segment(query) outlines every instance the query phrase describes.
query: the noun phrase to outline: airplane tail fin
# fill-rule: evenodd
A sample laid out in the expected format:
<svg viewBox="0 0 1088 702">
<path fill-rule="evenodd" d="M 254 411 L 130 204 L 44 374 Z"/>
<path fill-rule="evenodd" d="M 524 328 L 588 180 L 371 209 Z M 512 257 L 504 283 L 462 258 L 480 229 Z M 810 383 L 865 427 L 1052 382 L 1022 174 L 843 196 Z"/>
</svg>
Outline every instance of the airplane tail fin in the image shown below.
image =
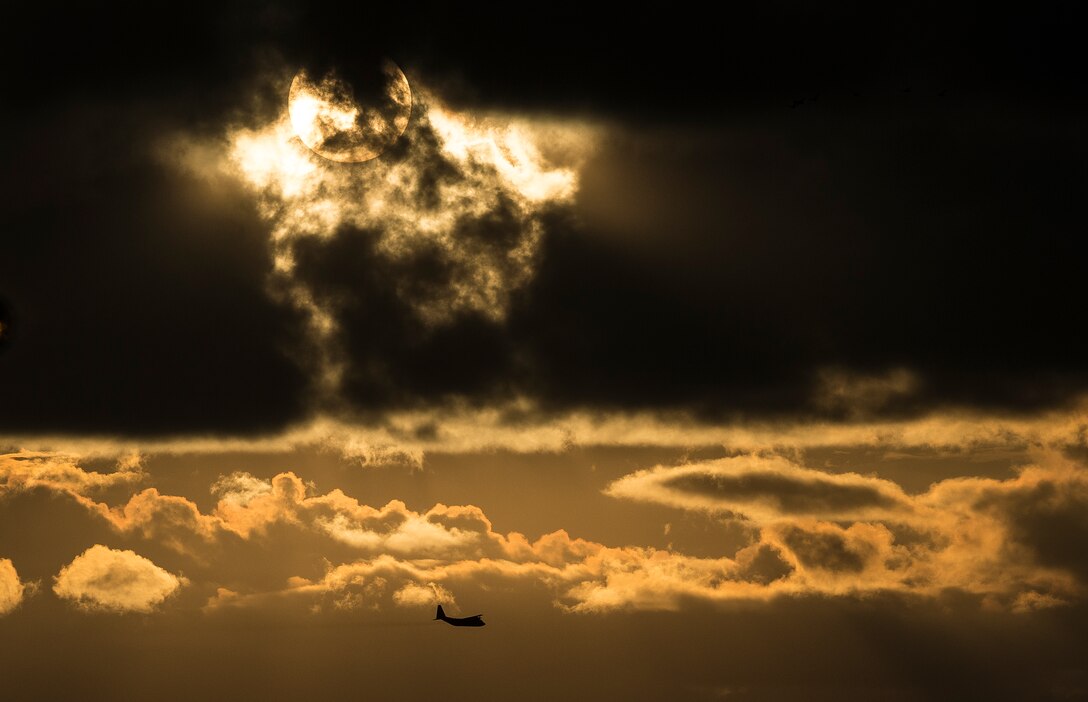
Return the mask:
<svg viewBox="0 0 1088 702">
<path fill-rule="evenodd" d="M 437 607 L 437 611 L 436 615 L 435 620 L 440 620 L 445 618 L 445 613 L 440 603 Z"/>
</svg>

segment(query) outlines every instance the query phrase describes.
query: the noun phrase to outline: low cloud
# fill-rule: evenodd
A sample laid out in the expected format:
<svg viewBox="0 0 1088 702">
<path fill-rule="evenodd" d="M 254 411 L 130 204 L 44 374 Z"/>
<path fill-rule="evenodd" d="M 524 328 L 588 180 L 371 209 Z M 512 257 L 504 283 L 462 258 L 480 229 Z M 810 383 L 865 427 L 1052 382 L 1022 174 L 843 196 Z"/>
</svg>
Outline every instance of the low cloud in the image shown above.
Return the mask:
<svg viewBox="0 0 1088 702">
<path fill-rule="evenodd" d="M 1056 454 L 1046 454 L 1040 463 L 1023 468 L 1014 480 L 1003 481 L 975 478 L 959 478 L 940 482 L 919 498 L 919 502 L 951 514 L 960 524 L 978 523 L 980 532 L 989 525 L 997 525 L 1003 537 L 1002 547 L 1009 559 L 1035 566 L 1043 570 L 1056 570 L 1072 573 L 1083 583 L 1088 584 L 1088 558 L 1084 547 L 1088 542 L 1088 469 Z M 958 536 L 984 543 L 991 537 L 984 533 L 959 532 Z"/>
<path fill-rule="evenodd" d="M 141 468 L 139 454 L 131 453 L 118 459 L 115 471 L 106 473 L 86 470 L 78 465 L 79 459 L 73 456 L 50 452 L 24 450 L 0 455 L 0 496 L 6 493 L 42 487 L 75 495 L 84 495 L 113 487 L 134 485 L 146 477 Z"/>
<path fill-rule="evenodd" d="M 948 588 L 982 595 L 991 605 L 1022 612 L 1080 599 L 1088 586 L 1088 564 L 1082 547 L 1088 535 L 1088 469 L 1055 453 L 1048 453 L 1010 479 L 958 478 L 941 481 L 920 495 L 908 496 L 890 482 L 853 474 L 837 475 L 809 469 L 778 458 L 742 457 L 691 465 L 654 468 L 625 476 L 608 487 L 608 495 L 685 509 L 750 517 L 760 528 L 758 542 L 773 546 L 794 571 L 783 583 L 802 591 L 835 594 L 889 591 L 935 596 Z"/>
<path fill-rule="evenodd" d="M 782 458 L 746 455 L 737 457 L 675 467 L 659 466 L 634 473 L 610 484 L 605 492 L 611 496 L 696 510 L 736 514 L 762 522 L 788 517 L 805 517 L 837 520 L 892 519 L 905 516 L 911 511 L 909 499 L 899 486 L 890 481 L 851 473 L 833 474 L 809 470 Z"/>
<path fill-rule="evenodd" d="M 620 478 L 606 489 L 611 497 L 658 504 L 717 517 L 745 518 L 751 526 L 750 542 L 731 555 L 697 557 L 673 550 L 633 545 L 619 547 L 576 537 L 561 529 L 532 539 L 521 533 L 498 531 L 480 506 L 436 504 L 428 509 L 412 509 L 398 499 L 373 507 L 337 489 L 322 493 L 290 471 L 265 479 L 241 472 L 219 477 L 211 487 L 218 501 L 206 512 L 190 499 L 146 487 L 116 506 L 73 492 L 72 482 L 56 481 L 50 489 L 70 496 L 121 535 L 164 546 L 199 565 L 202 587 L 217 589 L 207 608 L 270 608 L 296 602 L 303 611 L 350 611 L 450 601 L 461 588 L 498 580 L 547 587 L 558 606 L 573 612 L 599 612 L 614 609 L 678 609 L 687 599 L 711 602 L 754 601 L 809 595 L 850 597 L 882 592 L 934 598 L 950 590 L 971 593 L 993 606 L 1021 613 L 1081 600 L 1088 582 L 1082 548 L 1088 504 L 1088 470 L 1056 454 L 1044 454 L 1011 479 L 956 478 L 935 483 L 927 492 L 911 496 L 889 481 L 853 473 L 837 474 L 811 469 L 777 456 L 744 456 L 678 466 L 657 466 Z M 86 608 L 149 611 L 183 584 L 183 580 L 134 553 L 95 546 L 63 569 L 54 591 Z M 323 575 L 292 573 L 288 580 L 252 580 L 225 561 L 250 551 L 255 557 L 285 540 L 304 544 Z"/>
<path fill-rule="evenodd" d="M 165 570 L 154 563 L 130 550 L 114 550 L 102 545 L 95 545 L 87 550 L 62 569 L 55 578 L 54 592 L 60 597 L 71 601 L 79 608 L 90 611 L 117 612 L 150 612 L 188 581 Z"/>
<path fill-rule="evenodd" d="M 25 589 L 12 562 L 5 558 L 0 558 L 0 617 L 14 610 L 23 600 Z"/>
<path fill-rule="evenodd" d="M 439 604 L 450 606 L 456 604 L 453 595 L 449 590 L 434 583 L 421 584 L 417 583 L 408 583 L 394 593 L 393 600 L 398 606 L 407 607 L 433 606 Z"/>
<path fill-rule="evenodd" d="M 353 422 L 325 415 L 280 433 L 256 437 L 183 436 L 142 441 L 64 436 L 6 436 L 0 442 L 12 446 L 49 447 L 40 460 L 61 461 L 64 455 L 121 459 L 143 452 L 149 454 L 203 454 L 233 452 L 269 453 L 319 448 L 368 465 L 399 463 L 421 467 L 428 452 L 457 453 L 503 450 L 527 453 L 563 451 L 573 446 L 654 446 L 667 447 L 722 446 L 731 451 L 755 454 L 782 453 L 819 447 L 869 447 L 895 451 L 919 449 L 963 452 L 997 448 L 1024 454 L 1027 447 L 1060 448 L 1083 445 L 1088 432 L 1088 397 L 1070 409 L 1029 416 L 1009 416 L 995 413 L 944 411 L 913 419 L 841 422 L 784 421 L 764 422 L 720 422 L 680 412 L 553 412 L 527 399 L 484 406 L 453 403 L 425 409 L 386 412 L 374 423 Z M 0 478 L 11 463 L 0 462 Z M 25 451 L 8 456 L 27 456 L 36 452 Z"/>
</svg>

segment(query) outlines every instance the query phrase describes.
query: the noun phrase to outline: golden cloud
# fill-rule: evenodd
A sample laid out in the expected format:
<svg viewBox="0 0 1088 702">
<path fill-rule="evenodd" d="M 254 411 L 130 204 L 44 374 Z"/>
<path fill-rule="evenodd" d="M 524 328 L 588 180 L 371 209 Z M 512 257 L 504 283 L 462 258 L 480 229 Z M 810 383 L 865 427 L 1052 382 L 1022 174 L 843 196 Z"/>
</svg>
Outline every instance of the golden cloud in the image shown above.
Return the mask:
<svg viewBox="0 0 1088 702">
<path fill-rule="evenodd" d="M 445 588 L 432 582 L 423 584 L 412 582 L 406 584 L 393 594 L 393 600 L 398 606 L 411 607 L 433 606 L 440 604 L 447 606 L 455 605 L 455 600 L 452 593 Z"/>
<path fill-rule="evenodd" d="M 922 495 L 908 496 L 890 482 L 853 474 L 830 474 L 798 466 L 780 458 L 741 457 L 713 462 L 640 471 L 614 482 L 607 493 L 615 497 L 653 502 L 688 510 L 730 512 L 754 519 L 761 527 L 760 542 L 774 546 L 794 571 L 778 584 L 779 588 L 833 594 L 889 590 L 930 596 L 951 588 L 979 594 L 1019 612 L 1080 598 L 1088 581 L 1081 545 L 1088 536 L 1088 501 L 1088 469 L 1055 453 L 1041 454 L 1040 463 L 1022 468 L 1013 479 L 959 478 L 938 482 Z M 896 530 L 909 529 L 914 537 L 904 544 L 897 541 Z"/>
<path fill-rule="evenodd" d="M 139 454 L 131 451 L 122 452 L 115 471 L 110 473 L 103 473 L 85 470 L 78 465 L 78 458 L 63 453 L 24 450 L 0 455 L 0 494 L 42 487 L 75 495 L 85 495 L 94 491 L 138 483 L 145 478 L 140 465 Z"/>
<path fill-rule="evenodd" d="M 10 613 L 22 602 L 25 589 L 12 562 L 5 558 L 0 558 L 0 616 Z"/>
<path fill-rule="evenodd" d="M 1088 435 L 1088 397 L 1072 409 L 1021 417 L 976 412 L 942 411 L 911 420 L 838 422 L 789 421 L 718 423 L 702 421 L 681 413 L 572 412 L 563 414 L 547 413 L 525 400 L 484 408 L 453 404 L 428 410 L 389 412 L 375 425 L 362 425 L 323 416 L 274 435 L 254 438 L 185 437 L 134 441 L 88 437 L 52 436 L 10 436 L 2 440 L 6 445 L 31 446 L 50 453 L 95 457 L 126 457 L 135 453 L 174 454 L 244 452 L 286 452 L 303 449 L 328 450 L 365 464 L 403 463 L 419 467 L 428 452 L 463 453 L 497 450 L 531 453 L 564 451 L 573 446 L 650 446 L 673 447 L 722 446 L 735 453 L 783 453 L 817 447 L 867 447 L 893 451 L 920 449 L 958 452 L 997 449 L 1024 454 L 1028 448 L 1084 446 Z M 432 432 L 418 432 L 419 427 L 434 427 Z"/>
<path fill-rule="evenodd" d="M 114 550 L 102 545 L 94 545 L 78 556 L 55 576 L 54 592 L 60 597 L 71 601 L 81 609 L 111 612 L 149 612 L 186 583 L 185 579 L 168 572 L 151 561 L 130 550 Z"/>
<path fill-rule="evenodd" d="M 284 588 L 246 587 L 243 580 L 216 595 L 208 607 L 262 607 L 287 600 L 330 611 L 421 603 L 426 597 L 450 596 L 462 586 L 491 578 L 542 584 L 554 591 L 560 607 L 589 613 L 618 608 L 675 609 L 687 599 L 721 602 L 803 595 L 851 596 L 888 591 L 930 598 L 950 589 L 976 594 L 994 606 L 1022 612 L 1081 599 L 1088 576 L 1081 549 L 1088 533 L 1088 470 L 1059 454 L 1045 453 L 1010 479 L 958 478 L 938 482 L 923 494 L 909 495 L 889 481 L 851 473 L 837 474 L 811 469 L 776 456 L 745 456 L 679 466 L 658 466 L 631 474 L 609 485 L 608 495 L 715 515 L 733 514 L 749 518 L 757 528 L 750 544 L 731 556 L 697 557 L 667 549 L 633 546 L 617 547 L 577 538 L 560 529 L 532 540 L 517 532 L 499 532 L 479 506 L 439 504 L 420 512 L 395 499 L 378 508 L 365 504 L 337 489 L 319 494 L 290 471 L 266 480 L 241 472 L 223 476 L 212 485 L 219 502 L 205 514 L 189 499 L 144 488 L 116 507 L 77 494 L 77 502 L 122 534 L 136 534 L 202 562 L 213 579 L 221 553 L 213 546 L 229 542 L 233 548 L 284 537 L 285 531 L 304 535 L 317 553 L 342 554 L 319 579 L 293 577 Z M 136 554 L 95 546 L 65 569 L 57 579 L 56 592 L 91 607 L 146 610 L 176 590 L 181 580 Z M 72 479 L 54 482 L 52 489 L 68 495 L 77 483 L 92 491 L 96 480 L 84 480 L 65 457 Z"/>
<path fill-rule="evenodd" d="M 734 513 L 762 522 L 769 522 L 786 517 L 802 517 L 841 520 L 892 519 L 906 516 L 911 510 L 910 500 L 900 487 L 891 481 L 850 473 L 834 474 L 809 470 L 778 456 L 743 455 L 713 461 L 677 466 L 660 466 L 636 472 L 610 484 L 604 492 L 614 497 L 664 504 L 685 509 Z"/>
</svg>

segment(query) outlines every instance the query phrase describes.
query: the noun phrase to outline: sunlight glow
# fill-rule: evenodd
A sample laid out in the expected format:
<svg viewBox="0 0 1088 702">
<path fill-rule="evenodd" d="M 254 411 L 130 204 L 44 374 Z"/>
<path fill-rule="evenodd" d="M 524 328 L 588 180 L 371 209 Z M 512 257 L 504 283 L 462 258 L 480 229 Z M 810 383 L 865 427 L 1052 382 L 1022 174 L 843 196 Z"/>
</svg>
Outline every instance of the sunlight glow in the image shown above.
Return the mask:
<svg viewBox="0 0 1088 702">
<path fill-rule="evenodd" d="M 421 255 L 438 258 L 445 274 L 440 285 L 397 288 L 396 293 L 426 326 L 442 326 L 469 312 L 498 321 L 505 318 L 512 294 L 532 279 L 543 228 L 543 215 L 551 208 L 571 202 L 578 191 L 578 171 L 592 149 L 595 133 L 587 124 L 532 120 L 499 115 L 469 115 L 449 109 L 420 85 L 409 92 L 406 80 L 392 83 L 389 99 L 411 105 L 412 123 L 404 112 L 385 129 L 404 130 L 397 148 L 365 162 L 346 164 L 324 158 L 314 145 L 349 126 L 355 132 L 368 115 L 340 99 L 351 92 L 335 82 L 314 84 L 295 77 L 289 103 L 277 118 L 261 128 L 239 127 L 228 132 L 228 159 L 220 166 L 255 192 L 260 213 L 270 223 L 276 274 L 281 280 L 280 292 L 308 317 L 322 367 L 318 374 L 327 390 L 333 394 L 343 372 L 334 318 L 294 274 L 293 243 L 305 237 L 330 238 L 349 227 L 373 235 L 376 255 L 392 264 L 409 263 Z"/>
</svg>

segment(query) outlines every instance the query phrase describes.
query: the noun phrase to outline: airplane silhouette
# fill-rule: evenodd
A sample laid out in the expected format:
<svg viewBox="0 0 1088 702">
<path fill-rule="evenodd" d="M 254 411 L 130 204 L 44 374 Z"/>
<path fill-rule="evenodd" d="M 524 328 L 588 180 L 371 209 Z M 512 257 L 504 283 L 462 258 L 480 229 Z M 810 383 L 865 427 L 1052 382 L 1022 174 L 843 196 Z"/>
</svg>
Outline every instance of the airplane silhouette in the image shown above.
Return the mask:
<svg viewBox="0 0 1088 702">
<path fill-rule="evenodd" d="M 482 614 L 472 616 L 463 618 L 451 618 L 446 615 L 441 605 L 438 604 L 435 620 L 441 620 L 451 625 L 456 626 L 481 627 L 486 625 L 482 620 Z"/>
</svg>

